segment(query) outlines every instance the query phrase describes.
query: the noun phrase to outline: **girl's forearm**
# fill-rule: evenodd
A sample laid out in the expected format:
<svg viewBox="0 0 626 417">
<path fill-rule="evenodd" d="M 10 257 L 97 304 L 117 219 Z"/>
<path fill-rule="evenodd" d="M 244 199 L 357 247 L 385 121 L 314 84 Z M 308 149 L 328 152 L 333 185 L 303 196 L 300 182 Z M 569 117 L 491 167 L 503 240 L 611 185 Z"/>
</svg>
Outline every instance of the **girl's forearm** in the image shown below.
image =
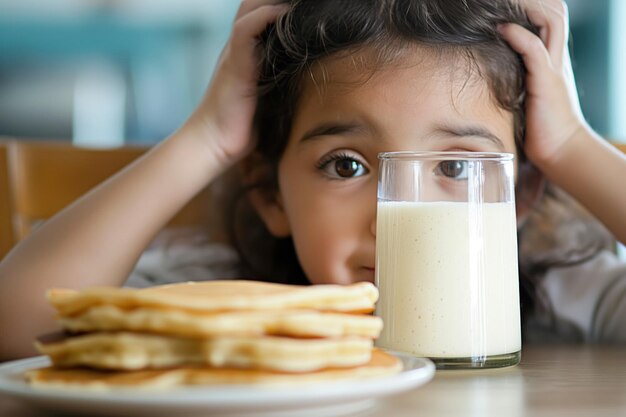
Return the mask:
<svg viewBox="0 0 626 417">
<path fill-rule="evenodd" d="M 0 359 L 30 353 L 33 337 L 55 328 L 52 309 L 47 305 L 44 294 L 51 287 L 79 288 L 88 286 L 121 285 L 130 273 L 140 255 L 155 235 L 185 203 L 208 184 L 221 170 L 220 164 L 207 143 L 211 138 L 198 137 L 191 133 L 177 133 L 158 145 L 144 156 L 49 220 L 18 245 L 0 264 L 0 334 L 5 335 L 0 344 Z"/>
<path fill-rule="evenodd" d="M 580 202 L 610 230 L 619 241 L 626 242 L 626 156 L 602 139 L 587 126 L 582 126 L 578 131 L 571 144 L 565 147 L 558 157 L 557 161 L 539 167 L 550 180 L 562 188 Z"/>
</svg>

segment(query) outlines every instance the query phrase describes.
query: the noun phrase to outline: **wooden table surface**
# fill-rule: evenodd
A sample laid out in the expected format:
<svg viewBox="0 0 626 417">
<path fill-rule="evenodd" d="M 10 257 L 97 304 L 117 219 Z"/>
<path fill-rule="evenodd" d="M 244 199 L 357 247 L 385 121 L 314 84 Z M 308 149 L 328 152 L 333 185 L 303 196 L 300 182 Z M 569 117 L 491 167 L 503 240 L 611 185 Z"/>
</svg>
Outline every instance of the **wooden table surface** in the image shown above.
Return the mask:
<svg viewBox="0 0 626 417">
<path fill-rule="evenodd" d="M 365 417 L 442 416 L 503 416 L 507 417 L 528 416 L 538 417 L 547 416 L 579 417 L 626 416 L 626 346 L 556 346 L 547 345 L 543 346 L 524 346 L 522 362 L 519 366 L 505 369 L 464 371 L 438 371 L 431 383 L 414 390 L 382 400 L 377 407 L 362 414 Z M 39 411 L 0 394 L 0 416 L 28 417 L 53 415 Z"/>
</svg>

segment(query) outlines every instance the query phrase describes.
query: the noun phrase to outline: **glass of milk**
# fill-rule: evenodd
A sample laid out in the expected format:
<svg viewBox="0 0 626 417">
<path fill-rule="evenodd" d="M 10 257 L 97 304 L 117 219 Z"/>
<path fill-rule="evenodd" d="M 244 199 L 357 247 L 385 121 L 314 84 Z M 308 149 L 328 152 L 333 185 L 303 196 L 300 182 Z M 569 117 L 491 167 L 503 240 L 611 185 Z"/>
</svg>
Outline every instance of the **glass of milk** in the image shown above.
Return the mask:
<svg viewBox="0 0 626 417">
<path fill-rule="evenodd" d="M 380 154 L 376 247 L 376 281 L 380 294 L 375 313 L 384 319 L 384 328 L 377 342 L 380 347 L 430 358 L 441 368 L 485 368 L 517 365 L 521 356 L 521 343 L 513 155 L 505 153 L 450 152 L 392 152 Z"/>
</svg>

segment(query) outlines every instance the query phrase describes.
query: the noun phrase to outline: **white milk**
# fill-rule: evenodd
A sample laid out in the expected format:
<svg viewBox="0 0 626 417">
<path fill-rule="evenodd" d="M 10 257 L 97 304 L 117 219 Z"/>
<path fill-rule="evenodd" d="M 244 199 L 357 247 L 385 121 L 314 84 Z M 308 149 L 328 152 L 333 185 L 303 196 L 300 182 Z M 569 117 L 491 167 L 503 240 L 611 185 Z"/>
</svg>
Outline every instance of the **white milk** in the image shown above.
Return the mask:
<svg viewBox="0 0 626 417">
<path fill-rule="evenodd" d="M 484 203 L 480 211 L 470 209 L 468 203 L 444 202 L 423 203 L 407 202 L 379 202 L 377 216 L 376 280 L 380 293 L 376 314 L 384 319 L 384 328 L 377 342 L 379 346 L 427 357 L 458 358 L 514 353 L 521 349 L 520 321 L 515 210 L 513 203 Z M 479 249 L 470 254 L 470 236 L 480 236 L 482 231 L 482 255 Z M 481 248 L 480 242 L 476 241 L 475 247 Z"/>
</svg>

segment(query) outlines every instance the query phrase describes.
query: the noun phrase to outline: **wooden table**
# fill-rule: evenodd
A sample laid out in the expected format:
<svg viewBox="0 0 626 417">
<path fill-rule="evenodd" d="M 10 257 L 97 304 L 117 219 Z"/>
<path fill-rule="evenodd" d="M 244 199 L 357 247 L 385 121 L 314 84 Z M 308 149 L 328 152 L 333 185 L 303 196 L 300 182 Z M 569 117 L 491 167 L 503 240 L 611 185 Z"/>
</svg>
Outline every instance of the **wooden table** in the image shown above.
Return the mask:
<svg viewBox="0 0 626 417">
<path fill-rule="evenodd" d="M 517 367 L 493 370 L 461 371 L 439 371 L 429 384 L 412 392 L 400 395 L 389 400 L 371 416 L 389 417 L 418 416 L 501 416 L 505 417 L 530 416 L 536 417 L 549 416 L 569 417 L 580 416 L 626 416 L 626 346 L 575 346 L 526 346 L 522 352 L 522 363 Z"/>
<path fill-rule="evenodd" d="M 433 381 L 418 389 L 382 400 L 378 407 L 363 414 L 364 417 L 442 416 L 503 416 L 507 417 L 528 416 L 538 417 L 547 416 L 590 416 L 597 417 L 626 415 L 626 346 L 546 346 L 524 346 L 522 362 L 519 366 L 505 369 L 466 371 L 438 371 Z M 0 416 L 29 417 L 48 415 L 31 409 L 26 405 L 0 395 Z"/>
</svg>

